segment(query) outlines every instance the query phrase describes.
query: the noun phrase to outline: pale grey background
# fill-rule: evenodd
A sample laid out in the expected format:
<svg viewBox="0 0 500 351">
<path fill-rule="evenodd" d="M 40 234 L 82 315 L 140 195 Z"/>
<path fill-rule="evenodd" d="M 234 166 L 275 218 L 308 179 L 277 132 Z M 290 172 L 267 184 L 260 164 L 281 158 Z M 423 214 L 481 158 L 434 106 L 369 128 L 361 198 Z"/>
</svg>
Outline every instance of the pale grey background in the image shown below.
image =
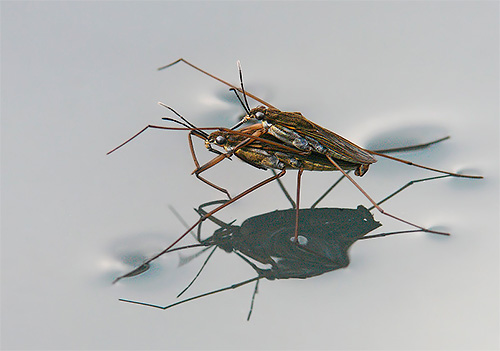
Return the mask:
<svg viewBox="0 0 500 351">
<path fill-rule="evenodd" d="M 94 2 L 2 2 L 2 312 L 2 349 L 496 349 L 499 345 L 499 199 L 498 2 L 484 2 Z M 223 196 L 190 176 L 193 167 L 184 132 L 151 131 L 110 157 L 104 154 L 147 124 L 156 123 L 169 112 L 155 103 L 163 100 L 200 126 L 232 125 L 242 111 L 224 86 L 182 65 L 161 72 L 154 69 L 182 56 L 232 82 L 237 82 L 236 60 L 241 60 L 248 89 L 284 110 L 301 111 L 309 118 L 364 146 L 374 146 L 389 137 L 395 144 L 419 142 L 450 134 L 453 139 L 424 152 L 408 153 L 405 157 L 431 166 L 483 174 L 484 181 L 451 179 L 416 185 L 386 205 L 386 209 L 422 225 L 443 227 L 454 234 L 448 238 L 421 234 L 366 241 L 352 246 L 350 267 L 309 280 L 262 282 L 251 322 L 245 321 L 253 285 L 164 311 L 117 302 L 120 297 L 161 304 L 170 304 L 194 275 L 203 259 L 177 269 L 178 255 L 161 258 L 146 275 L 111 286 L 111 280 L 131 267 L 125 264 L 126 256 L 149 256 L 165 247 L 183 232 L 183 227 L 167 208 L 170 203 L 191 223 L 197 218 L 192 207 Z M 406 182 L 433 173 L 380 160 L 360 182 L 377 200 Z M 197 294 L 254 276 L 253 271 L 236 257 L 219 252 L 190 293 Z M 219 214 L 225 220 L 239 220 L 289 205 L 274 183 Z M 235 194 L 268 175 L 236 160 L 219 165 L 206 176 L 226 186 Z M 330 173 L 304 175 L 303 205 L 310 204 L 338 175 Z M 368 202 L 347 182 L 324 202 L 324 206 L 351 207 Z M 407 229 L 404 225 L 375 214 L 386 230 Z M 200 159 L 207 160 L 210 155 L 198 144 Z M 296 172 L 290 172 L 286 180 L 292 190 Z"/>
</svg>

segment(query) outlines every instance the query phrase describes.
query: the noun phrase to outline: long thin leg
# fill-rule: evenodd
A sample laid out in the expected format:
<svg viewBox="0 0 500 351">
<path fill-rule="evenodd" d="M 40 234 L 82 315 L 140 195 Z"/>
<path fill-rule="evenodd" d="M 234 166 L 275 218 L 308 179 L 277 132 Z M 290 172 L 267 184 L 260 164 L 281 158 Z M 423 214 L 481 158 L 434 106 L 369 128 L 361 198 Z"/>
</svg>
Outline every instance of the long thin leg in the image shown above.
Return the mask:
<svg viewBox="0 0 500 351">
<path fill-rule="evenodd" d="M 150 268 L 149 264 L 145 263 L 126 274 L 119 277 L 114 280 L 113 280 L 112 284 L 114 284 L 121 279 L 135 276 L 141 274 L 146 271 Z"/>
<path fill-rule="evenodd" d="M 112 153 L 131 141 L 150 128 L 156 129 L 171 130 L 187 130 L 187 128 L 173 127 L 169 127 L 154 125 L 148 125 L 131 137 L 124 142 L 119 145 L 108 152 L 105 154 L 108 155 Z M 203 129 L 212 130 L 217 128 L 201 128 L 199 129 Z"/>
<path fill-rule="evenodd" d="M 178 238 L 170 245 L 168 247 L 146 261 L 145 261 L 141 267 L 148 264 L 152 261 L 156 259 L 166 253 L 200 223 L 215 213 L 241 198 L 255 190 L 285 175 L 286 171 L 284 168 L 280 173 L 269 178 L 251 187 L 245 191 L 241 193 L 225 203 L 219 206 L 202 217 L 195 223 L 183 234 Z M 125 277 L 131 273 L 128 273 L 115 279 L 114 283 Z M 132 271 L 133 273 L 137 268 Z"/>
<path fill-rule="evenodd" d="M 123 299 L 119 299 L 119 301 L 135 304 L 151 307 L 157 308 L 165 310 L 172 307 L 194 300 L 200 298 L 211 295 L 221 292 L 237 288 L 255 281 L 262 279 L 264 277 L 258 276 L 251 279 L 223 288 L 215 290 L 202 294 L 174 303 L 170 305 L 164 306 L 157 305 L 141 302 L 131 300 Z"/>
<path fill-rule="evenodd" d="M 182 58 L 179 59 L 167 65 L 158 68 L 158 70 L 162 70 L 172 66 L 180 62 L 183 62 L 189 66 L 210 77 L 226 85 L 231 88 L 235 89 L 241 93 L 242 93 L 251 98 L 261 103 L 270 108 L 276 108 L 270 104 L 247 91 L 244 91 L 240 88 L 235 86 L 228 82 L 223 80 L 220 78 L 205 71 Z"/>
<path fill-rule="evenodd" d="M 284 185 L 281 179 L 276 179 L 277 182 L 280 188 L 283 192 L 288 201 L 291 203 L 292 209 L 294 209 L 296 208 L 296 204 L 295 202 L 290 195 Z M 271 168 L 271 172 L 275 175 L 277 174 L 275 170 Z"/>
<path fill-rule="evenodd" d="M 402 152 L 413 151 L 423 149 L 446 140 L 451 137 L 447 136 L 430 142 L 413 145 L 408 146 L 400 147 L 385 149 L 373 150 L 380 153 L 391 153 Z M 316 200 L 310 208 L 314 208 L 341 182 L 345 177 L 343 174 L 339 179 Z M 347 171 L 348 174 L 351 171 Z M 380 201 L 378 204 L 380 205 Z"/>
<path fill-rule="evenodd" d="M 383 199 L 376 204 L 380 205 L 393 197 L 402 191 L 414 184 L 421 182 L 438 179 L 444 178 L 451 177 L 451 175 L 443 175 L 439 176 L 431 177 L 411 181 L 406 184 Z M 364 239 L 368 239 L 388 236 L 398 234 L 402 234 L 420 232 L 424 230 L 418 229 L 414 230 L 409 230 L 392 232 L 386 233 L 382 233 L 363 236 L 360 240 Z M 373 210 L 376 206 L 373 206 L 368 209 L 369 211 Z"/>
<path fill-rule="evenodd" d="M 424 230 L 416 229 L 414 230 L 409 230 L 392 232 L 376 234 L 371 235 L 367 235 L 358 239 L 359 240 L 376 238 L 389 236 L 399 234 L 403 234 L 412 233 L 421 232 Z"/>
<path fill-rule="evenodd" d="M 249 321 L 253 311 L 253 308 L 256 294 L 258 293 L 258 287 L 260 280 L 257 280 L 256 283 L 254 291 L 252 296 L 250 308 L 247 318 L 247 321 Z"/>
<path fill-rule="evenodd" d="M 200 168 L 193 171 L 192 174 L 193 174 L 200 180 L 206 184 L 224 193 L 228 196 L 229 199 L 231 199 L 231 196 L 228 190 L 217 185 L 209 181 L 199 174 L 203 172 L 217 164 L 226 158 L 227 158 L 225 153 L 221 155 L 217 156 L 208 162 Z"/>
<path fill-rule="evenodd" d="M 442 138 L 430 142 L 413 145 L 400 147 L 386 149 L 372 150 L 372 151 L 380 153 L 387 153 L 404 152 L 418 150 L 429 147 L 430 146 L 446 140 L 450 139 L 450 135 Z"/>
<path fill-rule="evenodd" d="M 201 217 L 205 216 L 207 213 L 204 209 L 205 207 L 214 205 L 218 205 L 226 203 L 229 200 L 215 200 L 203 204 L 198 207 L 198 209 L 194 209 Z M 222 228 L 229 229 L 232 224 L 233 224 L 235 220 L 233 220 L 230 224 L 226 223 L 212 215 L 207 218 L 209 220 L 216 224 L 220 227 Z M 200 233 L 201 227 L 201 223 L 200 223 L 198 235 L 198 241 L 201 241 L 201 237 Z"/>
<path fill-rule="evenodd" d="M 430 177 L 417 180 L 413 180 L 409 182 L 391 194 L 386 197 L 382 200 L 378 202 L 377 201 L 377 205 L 380 205 L 393 197 L 405 189 L 412 185 L 417 183 L 426 181 L 431 180 L 450 177 L 453 175 L 442 175 L 440 176 Z M 374 206 L 373 206 L 368 209 L 370 211 L 376 207 Z"/>
<path fill-rule="evenodd" d="M 319 197 L 313 204 L 310 208 L 315 208 L 319 203 L 321 201 L 340 183 L 345 177 L 343 174 L 338 180 Z M 349 171 L 345 172 L 347 173 L 351 172 Z"/>
<path fill-rule="evenodd" d="M 177 211 L 172 205 L 168 205 L 168 207 L 170 210 L 179 221 L 183 224 L 186 229 L 190 227 L 189 226 L 187 223 Z M 195 238 L 196 238 L 196 234 L 192 231 L 191 230 L 191 235 Z"/>
<path fill-rule="evenodd" d="M 193 284 L 200 275 L 217 248 L 217 246 L 213 247 L 213 248 L 197 273 L 190 283 L 177 295 L 177 299 L 188 290 Z M 206 211 L 203 210 L 203 207 L 210 206 L 216 204 L 222 204 L 228 201 L 226 200 L 216 200 L 201 205 L 195 211 L 201 216 L 206 215 Z M 220 226 L 220 227 L 228 229 L 229 225 L 213 216 L 207 218 Z M 199 223 L 198 228 L 198 233 L 195 237 L 200 244 L 195 244 L 194 248 L 195 247 L 204 246 L 201 243 L 201 227 L 202 223 Z M 172 206 L 169 206 L 170 209 L 185 226 L 187 228 L 189 227 L 183 219 Z M 189 257 L 189 262 L 193 259 L 203 253 L 210 248 L 210 245 L 193 256 Z M 179 248 L 181 249 L 191 247 L 189 246 Z M 183 263 L 186 259 L 181 259 L 181 263 Z M 176 249 L 172 249 L 168 251 L 171 252 Z"/>
<path fill-rule="evenodd" d="M 372 154 L 393 160 L 408 165 L 417 167 L 436 172 L 450 175 L 456 177 L 468 178 L 477 179 L 482 179 L 483 177 L 484 176 L 469 175 L 465 175 L 446 171 L 433 168 L 414 163 L 413 162 L 402 159 L 387 155 L 384 154 L 379 152 L 369 150 L 365 150 L 371 154 Z"/>
<path fill-rule="evenodd" d="M 193 160 L 197 168 L 193 173 L 195 174 L 198 179 L 210 186 L 224 193 L 231 199 L 230 193 L 226 189 L 222 188 L 211 182 L 199 175 L 203 171 L 222 161 L 224 159 L 228 157 L 225 153 L 217 156 L 206 164 L 202 166 L 200 166 L 195 153 L 192 138 L 193 135 L 203 138 L 194 131 L 192 129 L 188 135 L 188 142 Z M 168 130 L 190 130 L 187 128 L 172 127 L 168 127 L 153 125 L 148 125 L 130 138 L 113 149 L 107 152 L 107 156 L 125 145 L 131 141 L 150 128 Z M 208 130 L 213 130 L 218 128 L 198 128 L 201 130 L 205 129 Z M 205 169 L 199 170 L 202 167 Z"/>
<path fill-rule="evenodd" d="M 438 231 L 430 230 L 400 218 L 387 212 L 380 207 L 364 190 L 360 185 L 337 164 L 330 156 L 326 155 L 326 156 L 335 167 L 345 176 L 352 182 L 354 186 L 356 186 L 361 193 L 366 197 L 379 212 L 387 216 L 409 225 L 420 229 L 424 231 L 442 235 L 451 235 L 448 233 Z"/>
<path fill-rule="evenodd" d="M 238 131 L 234 131 L 224 128 L 219 128 L 209 127 L 192 129 L 189 127 L 169 127 L 153 125 L 148 125 L 130 138 L 107 153 L 108 155 L 117 150 L 131 141 L 150 128 L 166 130 L 189 130 L 188 139 L 188 143 L 193 160 L 195 164 L 196 168 L 192 173 L 200 180 L 210 186 L 224 193 L 231 199 L 230 193 L 226 189 L 219 186 L 206 179 L 199 174 L 203 172 L 217 164 L 226 158 L 230 158 L 237 150 L 253 142 L 254 140 L 270 144 L 287 151 L 301 153 L 299 151 L 284 145 L 259 138 L 259 137 L 264 131 L 264 129 L 257 127 L 251 129 L 255 129 L 252 134 L 249 134 Z M 208 150 L 219 154 L 216 157 L 204 164 L 200 166 L 195 151 L 192 139 L 193 135 L 207 141 L 207 136 L 199 131 L 203 131 L 204 130 L 219 130 L 233 133 L 247 137 L 243 141 L 234 147 L 231 151 L 224 153 L 211 149 Z M 162 104 L 164 106 L 168 108 L 182 118 L 185 119 L 174 110 L 167 106 Z M 178 121 L 167 118 L 169 120 L 176 122 Z"/>
<path fill-rule="evenodd" d="M 195 276 L 192 280 L 177 296 L 178 299 L 181 295 L 182 295 L 189 289 L 199 276 L 213 254 L 217 248 L 217 246 L 215 246 L 208 256 L 199 270 Z"/>
<path fill-rule="evenodd" d="M 193 244 L 192 246 L 190 245 L 179 247 L 174 248 L 168 251 L 170 254 L 170 252 L 183 250 L 187 248 L 196 247 L 202 247 L 202 249 L 195 253 L 191 254 L 187 256 L 179 256 L 179 260 L 178 267 L 181 267 L 189 263 L 194 260 L 198 257 L 200 256 L 210 249 L 212 248 L 203 244 Z"/>
<path fill-rule="evenodd" d="M 193 135 L 195 135 L 191 130 L 188 134 L 188 143 L 192 158 L 196 168 L 199 168 L 200 166 L 196 155 L 194 146 L 192 138 Z"/>
<path fill-rule="evenodd" d="M 193 135 L 199 137 L 200 137 L 196 132 L 190 131 L 188 135 L 188 143 L 190 150 L 192 158 L 196 168 L 193 172 L 198 179 L 210 186 L 224 193 L 231 199 L 230 193 L 226 189 L 219 186 L 211 182 L 200 175 L 201 171 L 197 171 L 200 170 L 200 165 L 197 158 L 192 138 Z M 203 166 L 210 164 L 207 169 L 220 162 L 227 157 L 226 154 L 220 154 Z"/>
<path fill-rule="evenodd" d="M 295 229 L 294 242 L 298 244 L 298 238 L 299 218 L 300 200 L 301 180 L 302 174 L 304 170 L 305 169 L 301 168 L 298 170 L 297 181 L 297 185 L 296 202 L 296 206 L 295 211 L 296 209 L 295 224 Z"/>
</svg>

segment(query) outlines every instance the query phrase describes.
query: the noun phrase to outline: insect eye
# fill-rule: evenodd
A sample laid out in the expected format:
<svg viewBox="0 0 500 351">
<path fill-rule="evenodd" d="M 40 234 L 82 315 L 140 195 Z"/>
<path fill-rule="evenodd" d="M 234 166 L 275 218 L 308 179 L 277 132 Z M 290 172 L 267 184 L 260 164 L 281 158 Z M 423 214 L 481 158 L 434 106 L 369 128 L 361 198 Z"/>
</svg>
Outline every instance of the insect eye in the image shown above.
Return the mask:
<svg viewBox="0 0 500 351">
<path fill-rule="evenodd" d="M 220 135 L 216 137 L 215 141 L 218 145 L 222 145 L 226 143 L 226 138 L 223 136 Z"/>
<path fill-rule="evenodd" d="M 259 111 L 260 112 L 256 112 L 255 115 L 256 119 L 261 120 L 264 118 L 264 113 Z"/>
</svg>

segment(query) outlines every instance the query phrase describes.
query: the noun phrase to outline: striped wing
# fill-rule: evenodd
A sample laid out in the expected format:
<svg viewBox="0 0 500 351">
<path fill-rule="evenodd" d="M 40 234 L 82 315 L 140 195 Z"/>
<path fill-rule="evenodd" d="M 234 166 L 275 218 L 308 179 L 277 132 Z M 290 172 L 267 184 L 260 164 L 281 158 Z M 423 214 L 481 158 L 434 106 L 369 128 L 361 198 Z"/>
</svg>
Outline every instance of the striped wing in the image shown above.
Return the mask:
<svg viewBox="0 0 500 351">
<path fill-rule="evenodd" d="M 362 148 L 335 133 L 316 124 L 308 120 L 299 112 L 285 112 L 275 109 L 267 109 L 266 118 L 269 122 L 276 126 L 284 126 L 294 131 L 304 137 L 314 139 L 329 150 L 328 155 L 333 156 L 334 158 L 354 163 L 365 164 L 375 163 L 376 159 L 372 155 Z"/>
</svg>

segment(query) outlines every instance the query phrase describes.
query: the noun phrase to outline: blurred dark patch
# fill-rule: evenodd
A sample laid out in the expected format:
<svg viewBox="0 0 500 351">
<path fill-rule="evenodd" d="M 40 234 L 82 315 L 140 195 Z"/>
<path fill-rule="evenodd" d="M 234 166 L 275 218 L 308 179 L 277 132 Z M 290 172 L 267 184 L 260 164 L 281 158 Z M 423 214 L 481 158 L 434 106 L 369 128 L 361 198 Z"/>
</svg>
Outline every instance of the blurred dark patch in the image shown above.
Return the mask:
<svg viewBox="0 0 500 351">
<path fill-rule="evenodd" d="M 445 128 L 431 125 L 415 125 L 417 126 L 395 128 L 381 133 L 375 134 L 369 139 L 365 146 L 367 149 L 374 150 L 385 149 L 397 147 L 403 147 L 428 142 L 442 137 L 448 135 Z"/>
<path fill-rule="evenodd" d="M 164 246 L 168 239 L 165 235 L 146 233 L 148 234 L 143 233 L 139 234 L 134 234 L 111 243 L 106 251 L 116 266 L 137 267 L 125 275 L 127 277 L 131 277 L 139 275 L 147 271 L 152 267 L 148 264 L 143 264 L 148 258 L 160 248 Z M 119 279 L 115 279 L 112 284 L 114 284 Z M 152 277 L 150 273 L 148 277 Z"/>
<path fill-rule="evenodd" d="M 186 292 L 196 280 L 218 247 L 229 253 L 236 254 L 254 269 L 258 275 L 250 279 L 164 306 L 124 299 L 120 301 L 162 309 L 167 309 L 206 296 L 237 288 L 252 282 L 256 283 L 248 316 L 248 320 L 251 315 L 259 281 L 264 278 L 270 280 L 295 278 L 306 279 L 348 266 L 349 262 L 348 249 L 358 240 L 381 237 L 397 234 L 421 232 L 417 229 L 367 235 L 382 224 L 374 220 L 371 210 L 360 205 L 356 209 L 334 208 L 314 208 L 324 196 L 322 196 L 308 209 L 300 209 L 299 214 L 299 232 L 298 243 L 294 242 L 296 209 L 278 210 L 248 218 L 239 226 L 224 222 L 213 215 L 206 218 L 220 227 L 210 237 L 202 239 L 202 221 L 198 226 L 196 238 L 200 243 L 171 249 L 166 252 L 182 251 L 191 248 L 204 248 L 199 252 L 182 259 L 181 264 L 186 264 L 204 252 L 211 250 L 198 272 L 189 284 L 177 297 Z M 412 185 L 421 182 L 450 177 L 449 174 L 410 181 L 377 203 L 381 204 Z M 217 200 L 200 205 L 196 211 L 202 217 L 207 214 L 206 207 L 219 205 L 229 200 Z M 121 277 L 133 276 L 142 272 L 148 267 L 141 267 Z M 325 195 L 339 183 L 340 179 L 323 194 Z M 281 183 L 284 194 L 289 197 L 288 193 Z M 290 198 L 292 207 L 296 206 Z"/>
<path fill-rule="evenodd" d="M 215 90 L 214 99 L 220 101 L 225 106 L 224 108 L 206 109 L 201 118 L 204 124 L 230 127 L 234 125 L 238 122 L 245 116 L 245 112 L 238 100 L 234 92 L 231 91 L 227 88 L 219 88 Z M 260 86 L 252 87 L 250 84 L 249 89 L 258 93 L 257 96 L 262 96 L 267 99 L 272 97 L 271 91 L 268 87 L 267 89 Z M 249 103 L 253 108 L 261 104 L 249 98 Z"/>
<path fill-rule="evenodd" d="M 299 214 L 299 228 L 300 240 L 304 244 L 298 244 L 293 242 L 295 228 L 295 209 L 280 210 L 252 217 L 244 221 L 241 226 L 228 225 L 224 223 L 211 237 L 201 241 L 204 246 L 216 246 L 227 252 L 235 252 L 249 262 L 259 275 L 271 280 L 276 279 L 299 278 L 303 279 L 315 276 L 347 266 L 349 262 L 347 251 L 354 242 L 369 232 L 382 225 L 374 220 L 372 214 L 362 205 L 356 209 L 323 208 L 311 209 L 300 209 Z M 270 269 L 263 269 L 254 264 L 249 260 L 254 260 L 264 265 L 270 265 Z"/>
<path fill-rule="evenodd" d="M 196 280 L 217 248 L 237 255 L 251 266 L 258 274 L 254 278 L 203 294 L 166 306 L 161 306 L 129 300 L 121 299 L 121 301 L 165 309 L 209 295 L 236 288 L 256 281 L 248 318 L 249 320 L 253 309 L 253 304 L 258 288 L 258 281 L 263 278 L 270 280 L 296 278 L 305 279 L 344 267 L 349 264 L 348 250 L 353 243 L 382 225 L 373 219 L 373 215 L 364 206 L 359 206 L 355 209 L 323 208 L 305 209 L 299 210 L 299 243 L 294 243 L 295 225 L 295 209 L 279 210 L 249 218 L 239 226 L 225 223 L 213 216 L 207 218 L 221 227 L 206 239 L 201 239 L 201 222 L 198 228 L 198 245 L 192 245 L 171 249 L 170 252 L 196 247 L 205 247 L 202 251 L 213 248 L 199 271 L 191 282 L 178 296 L 182 295 Z M 204 207 L 218 204 L 227 200 L 220 200 L 201 205 L 196 211 L 202 216 L 206 214 Z M 120 278 L 130 277 L 144 272 L 148 268 L 143 265 Z M 190 258 L 183 261 L 190 262 Z"/>
</svg>

